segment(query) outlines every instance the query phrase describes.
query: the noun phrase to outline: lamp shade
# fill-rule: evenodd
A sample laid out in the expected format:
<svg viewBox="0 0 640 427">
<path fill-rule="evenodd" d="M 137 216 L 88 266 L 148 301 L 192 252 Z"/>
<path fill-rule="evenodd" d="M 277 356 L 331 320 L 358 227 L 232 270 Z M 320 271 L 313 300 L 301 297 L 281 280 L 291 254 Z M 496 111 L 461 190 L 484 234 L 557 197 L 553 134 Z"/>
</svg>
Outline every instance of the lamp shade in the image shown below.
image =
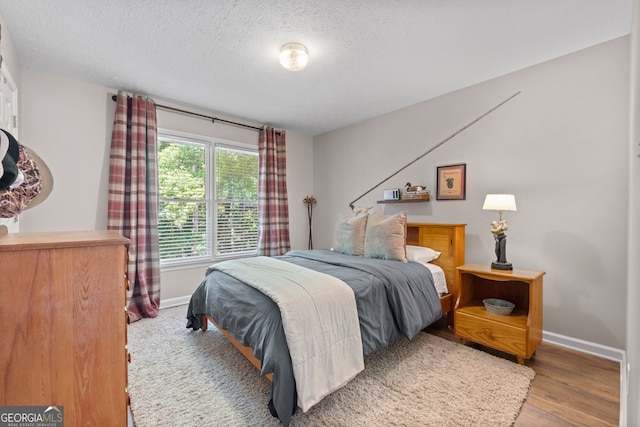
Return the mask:
<svg viewBox="0 0 640 427">
<path fill-rule="evenodd" d="M 483 206 L 482 210 L 508 211 L 516 211 L 517 209 L 514 195 L 508 194 L 487 194 Z"/>
<path fill-rule="evenodd" d="M 304 45 L 297 43 L 287 43 L 281 47 L 279 57 L 281 65 L 288 70 L 293 71 L 299 71 L 306 67 L 309 59 L 308 52 Z"/>
</svg>

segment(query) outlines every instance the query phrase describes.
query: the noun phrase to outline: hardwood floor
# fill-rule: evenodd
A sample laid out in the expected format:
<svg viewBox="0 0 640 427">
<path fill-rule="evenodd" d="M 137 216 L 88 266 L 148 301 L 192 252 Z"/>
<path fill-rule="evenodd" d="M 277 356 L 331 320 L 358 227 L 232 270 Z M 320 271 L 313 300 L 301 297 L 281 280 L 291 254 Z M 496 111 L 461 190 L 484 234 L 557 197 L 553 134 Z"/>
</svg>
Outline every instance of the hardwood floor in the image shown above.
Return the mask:
<svg viewBox="0 0 640 427">
<path fill-rule="evenodd" d="M 536 376 L 531 385 L 528 396 L 516 421 L 515 427 L 576 426 L 619 426 L 620 388 L 620 363 L 544 342 L 542 342 L 531 359 L 525 361 L 525 365 L 535 369 Z M 448 327 L 445 319 L 430 327 L 425 331 L 452 341 L 460 341 Z M 515 357 L 477 344 L 469 344 L 479 349 L 494 355 L 517 362 Z"/>
</svg>

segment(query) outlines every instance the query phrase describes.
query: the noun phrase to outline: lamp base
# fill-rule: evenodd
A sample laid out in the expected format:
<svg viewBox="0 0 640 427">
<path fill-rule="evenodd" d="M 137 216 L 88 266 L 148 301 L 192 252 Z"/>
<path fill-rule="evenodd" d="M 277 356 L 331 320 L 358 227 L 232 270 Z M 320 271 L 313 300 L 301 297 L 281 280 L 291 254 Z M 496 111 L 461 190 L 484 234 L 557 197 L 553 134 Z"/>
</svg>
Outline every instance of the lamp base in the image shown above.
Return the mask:
<svg viewBox="0 0 640 427">
<path fill-rule="evenodd" d="M 513 270 L 513 268 L 512 264 L 507 262 L 508 263 L 496 262 L 492 262 L 491 267 L 492 269 L 503 270 Z"/>
</svg>

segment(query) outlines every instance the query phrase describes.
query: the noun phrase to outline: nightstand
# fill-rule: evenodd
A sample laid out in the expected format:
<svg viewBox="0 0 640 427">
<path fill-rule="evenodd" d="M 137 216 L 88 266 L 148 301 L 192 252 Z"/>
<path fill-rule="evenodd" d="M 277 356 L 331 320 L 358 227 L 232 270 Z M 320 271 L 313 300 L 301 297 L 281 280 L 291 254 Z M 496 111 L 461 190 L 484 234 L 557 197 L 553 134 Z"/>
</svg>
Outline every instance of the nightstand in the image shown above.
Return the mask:
<svg viewBox="0 0 640 427">
<path fill-rule="evenodd" d="M 467 340 L 515 355 L 519 364 L 524 364 L 524 360 L 531 357 L 542 340 L 542 290 L 544 272 L 515 269 L 511 270 L 493 270 L 489 265 L 467 264 L 457 268 L 459 291 L 454 313 L 454 331 L 464 345 Z M 515 307 L 510 315 L 501 315 L 488 312 L 483 303 L 484 298 L 498 298 L 514 303 Z"/>
</svg>

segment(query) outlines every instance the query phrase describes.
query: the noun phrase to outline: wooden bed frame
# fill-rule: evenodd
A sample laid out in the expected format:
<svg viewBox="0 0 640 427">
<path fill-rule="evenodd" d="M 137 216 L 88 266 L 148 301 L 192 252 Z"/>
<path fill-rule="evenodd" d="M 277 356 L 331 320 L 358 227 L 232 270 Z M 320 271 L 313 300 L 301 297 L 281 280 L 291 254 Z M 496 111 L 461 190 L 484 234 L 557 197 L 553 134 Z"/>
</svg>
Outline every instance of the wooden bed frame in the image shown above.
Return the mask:
<svg viewBox="0 0 640 427">
<path fill-rule="evenodd" d="M 407 223 L 406 243 L 409 245 L 429 247 L 442 253 L 439 258 L 431 262 L 443 268 L 449 293 L 440 298 L 443 315 L 446 315 L 450 325 L 453 325 L 453 305 L 457 298 L 459 287 L 457 280 L 456 268 L 464 264 L 465 250 L 465 224 Z M 261 369 L 261 362 L 253 354 L 251 347 L 242 345 L 230 335 L 228 331 L 219 327 L 213 318 L 207 315 L 202 315 L 201 330 L 207 331 L 209 320 L 257 369 Z M 268 373 L 267 378 L 272 379 L 272 375 Z"/>
<path fill-rule="evenodd" d="M 449 293 L 440 298 L 443 315 L 446 315 L 450 325 L 453 325 L 453 307 L 457 298 L 459 287 L 456 268 L 464 264 L 465 258 L 465 224 L 440 224 L 418 223 L 407 223 L 407 230 L 406 241 L 407 245 L 424 246 L 435 250 L 442 253 L 436 260 L 430 262 L 443 268 Z"/>
</svg>

